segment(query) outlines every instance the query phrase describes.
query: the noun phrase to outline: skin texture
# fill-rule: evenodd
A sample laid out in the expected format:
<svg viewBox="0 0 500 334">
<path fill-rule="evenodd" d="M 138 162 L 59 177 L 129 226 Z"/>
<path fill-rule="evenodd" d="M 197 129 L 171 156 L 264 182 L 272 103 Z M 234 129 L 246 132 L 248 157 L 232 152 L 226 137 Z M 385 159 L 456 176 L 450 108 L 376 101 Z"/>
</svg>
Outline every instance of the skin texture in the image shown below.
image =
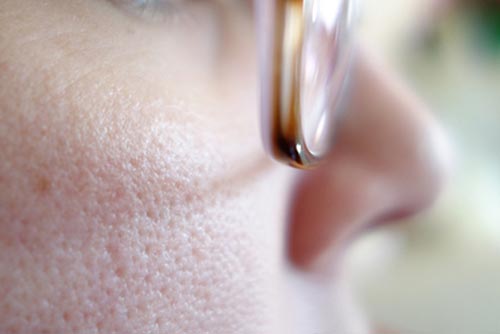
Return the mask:
<svg viewBox="0 0 500 334">
<path fill-rule="evenodd" d="M 362 55 L 356 64 L 353 99 L 339 128 L 338 143 L 326 164 L 311 172 L 296 172 L 269 161 L 262 150 L 258 126 L 256 45 L 253 18 L 247 7 L 235 2 L 188 2 L 172 15 L 144 17 L 104 0 L 2 0 L 0 10 L 0 333 L 304 333 L 334 329 L 333 333 L 363 332 L 363 322 L 356 316 L 342 280 L 326 271 L 344 237 L 388 218 L 412 213 L 430 203 L 439 189 L 446 167 L 441 149 L 442 133 L 424 108 L 380 66 Z M 325 308 L 325 302 L 316 296 L 334 291 L 335 300 L 327 307 L 334 324 L 307 317 L 299 310 Z"/>
</svg>

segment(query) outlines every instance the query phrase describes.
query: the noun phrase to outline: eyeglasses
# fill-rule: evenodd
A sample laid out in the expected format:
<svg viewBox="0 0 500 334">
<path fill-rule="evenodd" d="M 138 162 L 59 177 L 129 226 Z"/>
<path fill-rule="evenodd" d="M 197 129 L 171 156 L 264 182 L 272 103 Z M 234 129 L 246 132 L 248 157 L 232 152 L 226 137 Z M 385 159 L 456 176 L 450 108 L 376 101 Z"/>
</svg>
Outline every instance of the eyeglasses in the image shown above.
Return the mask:
<svg viewBox="0 0 500 334">
<path fill-rule="evenodd" d="M 351 32 L 353 23 L 355 0 L 256 0 L 258 17 L 260 21 L 258 25 L 261 55 L 262 135 L 265 148 L 272 157 L 294 167 L 305 169 L 315 167 L 331 150 L 336 121 L 342 109 L 342 100 L 347 85 L 351 52 Z"/>
</svg>

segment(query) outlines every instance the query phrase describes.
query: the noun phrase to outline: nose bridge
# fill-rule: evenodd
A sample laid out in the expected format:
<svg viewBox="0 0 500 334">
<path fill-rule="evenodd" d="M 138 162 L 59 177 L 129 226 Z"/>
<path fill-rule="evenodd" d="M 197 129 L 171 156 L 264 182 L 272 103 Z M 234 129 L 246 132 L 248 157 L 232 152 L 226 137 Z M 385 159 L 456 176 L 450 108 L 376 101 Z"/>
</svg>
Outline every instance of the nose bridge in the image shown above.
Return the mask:
<svg viewBox="0 0 500 334">
<path fill-rule="evenodd" d="M 345 151 L 349 151 L 377 176 L 379 182 L 384 183 L 396 201 L 405 201 L 407 206 L 423 207 L 431 203 L 437 196 L 452 165 L 452 150 L 446 134 L 428 108 L 397 78 L 379 62 L 366 57 L 359 62 L 357 77 L 358 87 L 354 93 L 351 107 L 352 115 L 346 121 L 342 138 Z"/>
</svg>

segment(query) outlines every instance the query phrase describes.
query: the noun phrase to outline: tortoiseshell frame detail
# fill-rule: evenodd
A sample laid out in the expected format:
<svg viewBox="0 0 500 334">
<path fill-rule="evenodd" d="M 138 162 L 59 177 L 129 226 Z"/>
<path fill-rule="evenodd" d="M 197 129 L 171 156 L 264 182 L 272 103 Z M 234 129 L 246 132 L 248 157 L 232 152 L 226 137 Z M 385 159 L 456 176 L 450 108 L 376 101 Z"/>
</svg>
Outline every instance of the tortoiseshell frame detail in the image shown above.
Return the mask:
<svg viewBox="0 0 500 334">
<path fill-rule="evenodd" d="M 301 114 L 301 70 L 305 28 L 304 9 L 304 0 L 257 0 L 257 8 L 259 33 L 261 73 L 261 118 L 263 143 L 268 153 L 275 159 L 296 168 L 303 169 L 309 169 L 317 166 L 330 151 L 333 140 L 334 125 L 329 127 L 327 135 L 331 144 L 325 152 L 314 154 L 307 146 L 303 132 Z"/>
</svg>

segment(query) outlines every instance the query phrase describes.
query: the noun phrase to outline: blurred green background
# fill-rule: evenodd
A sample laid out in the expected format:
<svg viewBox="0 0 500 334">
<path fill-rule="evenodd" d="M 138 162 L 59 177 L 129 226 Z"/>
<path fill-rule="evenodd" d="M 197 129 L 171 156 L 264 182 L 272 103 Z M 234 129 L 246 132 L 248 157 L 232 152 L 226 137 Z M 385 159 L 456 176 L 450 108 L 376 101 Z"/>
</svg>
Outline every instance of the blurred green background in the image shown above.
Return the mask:
<svg viewBox="0 0 500 334">
<path fill-rule="evenodd" d="M 455 150 L 454 169 L 446 191 L 433 209 L 414 219 L 418 223 L 392 227 L 377 231 L 357 242 L 347 261 L 348 274 L 352 276 L 359 301 L 368 314 L 376 332 L 382 334 L 500 334 L 500 0 L 445 1 L 433 0 L 362 0 L 361 38 L 379 52 L 406 80 L 431 107 L 448 132 Z"/>
</svg>

